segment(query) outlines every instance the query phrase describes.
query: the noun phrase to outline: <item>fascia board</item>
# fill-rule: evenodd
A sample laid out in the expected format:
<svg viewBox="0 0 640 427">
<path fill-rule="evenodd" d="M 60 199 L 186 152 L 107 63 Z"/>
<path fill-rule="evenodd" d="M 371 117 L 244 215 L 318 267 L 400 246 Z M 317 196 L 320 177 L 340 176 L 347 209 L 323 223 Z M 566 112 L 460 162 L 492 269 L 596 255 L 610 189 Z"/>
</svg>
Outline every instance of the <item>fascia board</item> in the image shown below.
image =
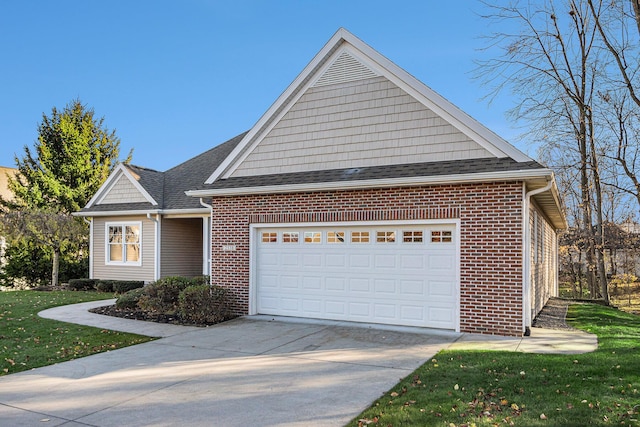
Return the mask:
<svg viewBox="0 0 640 427">
<path fill-rule="evenodd" d="M 109 191 L 114 182 L 117 182 L 117 178 L 122 173 L 123 167 L 122 163 L 119 163 L 108 177 L 106 181 L 102 184 L 98 190 L 89 201 L 86 205 L 87 208 L 93 206 L 97 201 L 102 199 Z"/>
<path fill-rule="evenodd" d="M 531 161 L 532 159 L 467 114 L 456 106 L 371 47 L 356 37 L 351 35 L 349 43 L 369 57 L 370 60 L 376 62 L 378 67 L 377 71 L 447 121 L 456 127 L 488 151 L 497 157 L 503 157 L 507 156 L 519 162 Z"/>
<path fill-rule="evenodd" d="M 136 188 L 145 198 L 148 202 L 155 206 L 159 205 L 158 204 L 155 200 L 133 176 L 129 170 L 125 167 L 123 167 L 123 170 L 125 175 L 132 183 Z"/>
<path fill-rule="evenodd" d="M 114 185 L 118 182 L 118 178 L 123 174 L 143 196 L 148 202 L 155 206 L 159 205 L 155 200 L 133 176 L 126 166 L 124 164 L 120 163 L 109 177 L 105 183 L 94 196 L 87 205 L 86 207 L 90 207 L 101 202 L 111 190 Z"/>
<path fill-rule="evenodd" d="M 147 213 L 154 214 L 166 215 L 187 214 L 185 215 L 193 214 L 200 215 L 205 214 L 209 214 L 210 210 L 205 208 L 196 208 L 192 209 L 177 209 L 161 210 L 157 209 L 153 210 L 128 210 L 110 211 L 88 212 L 78 212 L 72 213 L 72 216 L 85 217 L 119 216 L 130 215 L 146 215 Z"/>
<path fill-rule="evenodd" d="M 235 195 L 262 194 L 296 192 L 347 190 L 375 188 L 385 188 L 392 187 L 471 183 L 485 181 L 508 181 L 545 178 L 549 179 L 553 176 L 551 170 L 546 169 L 515 171 L 493 172 L 439 176 L 381 179 L 297 184 L 253 187 L 212 189 L 186 191 L 187 195 L 193 197 L 224 196 Z"/>
<path fill-rule="evenodd" d="M 204 184 L 211 184 L 221 176 L 228 177 L 248 154 L 245 150 L 247 146 L 262 129 L 273 117 L 289 98 L 296 92 L 309 76 L 314 69 L 345 39 L 348 37 L 354 37 L 350 33 L 341 27 L 316 55 L 296 78 L 278 98 L 251 129 L 243 139 L 227 157 L 209 177 Z M 305 91 L 300 91 L 299 97 Z M 285 114 L 281 110 L 280 115 Z"/>
<path fill-rule="evenodd" d="M 83 217 L 96 217 L 119 216 L 131 216 L 136 215 L 157 214 L 161 213 L 160 210 L 124 210 L 120 211 L 111 211 L 89 212 L 76 212 L 72 213 L 72 216 Z"/>
</svg>

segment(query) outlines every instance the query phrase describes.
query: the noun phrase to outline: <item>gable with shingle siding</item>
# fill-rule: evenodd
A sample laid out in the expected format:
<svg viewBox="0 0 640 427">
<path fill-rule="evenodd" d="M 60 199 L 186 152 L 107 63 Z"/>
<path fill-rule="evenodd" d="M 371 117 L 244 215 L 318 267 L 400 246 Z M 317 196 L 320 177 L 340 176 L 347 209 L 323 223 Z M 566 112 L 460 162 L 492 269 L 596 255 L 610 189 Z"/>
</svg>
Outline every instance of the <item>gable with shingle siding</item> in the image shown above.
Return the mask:
<svg viewBox="0 0 640 427">
<path fill-rule="evenodd" d="M 415 162 L 425 162 L 492 157 L 491 153 L 383 76 L 367 79 L 309 88 L 234 172 L 232 177 L 306 171 L 310 170 L 374 166 Z"/>
<path fill-rule="evenodd" d="M 110 190 L 99 203 L 100 204 L 134 203 L 143 202 L 148 202 L 145 197 L 125 175 L 121 175 L 113 185 Z"/>
</svg>

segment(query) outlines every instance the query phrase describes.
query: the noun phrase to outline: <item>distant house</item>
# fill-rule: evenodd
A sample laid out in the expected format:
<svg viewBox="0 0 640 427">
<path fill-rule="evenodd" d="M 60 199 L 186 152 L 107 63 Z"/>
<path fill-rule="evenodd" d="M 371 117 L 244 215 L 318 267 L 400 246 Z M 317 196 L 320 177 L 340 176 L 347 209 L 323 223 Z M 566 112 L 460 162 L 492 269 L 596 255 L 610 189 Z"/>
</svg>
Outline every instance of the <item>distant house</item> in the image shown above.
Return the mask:
<svg viewBox="0 0 640 427">
<path fill-rule="evenodd" d="M 557 230 L 567 227 L 553 173 L 505 141 L 347 31 L 340 29 L 250 130 L 164 173 L 120 164 L 79 215 L 91 218 L 91 273 L 94 278 L 154 280 L 164 276 L 210 274 L 214 283 L 230 290 L 236 314 L 262 314 L 424 327 L 489 334 L 522 335 L 550 296 L 557 292 Z"/>
<path fill-rule="evenodd" d="M 8 183 L 9 177 L 13 177 L 17 174 L 18 170 L 13 168 L 5 167 L 0 166 L 0 195 L 4 200 L 9 200 L 13 199 L 13 194 L 9 188 Z M 0 235 L 0 267 L 3 266 L 5 261 L 6 241 L 4 237 Z"/>
</svg>

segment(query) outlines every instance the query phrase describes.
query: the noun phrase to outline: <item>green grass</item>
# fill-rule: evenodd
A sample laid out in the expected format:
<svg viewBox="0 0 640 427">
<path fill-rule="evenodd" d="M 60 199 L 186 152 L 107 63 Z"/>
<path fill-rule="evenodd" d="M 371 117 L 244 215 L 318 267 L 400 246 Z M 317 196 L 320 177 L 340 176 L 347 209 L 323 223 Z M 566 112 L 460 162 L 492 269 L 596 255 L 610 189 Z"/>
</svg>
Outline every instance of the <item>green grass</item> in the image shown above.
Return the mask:
<svg viewBox="0 0 640 427">
<path fill-rule="evenodd" d="M 37 313 L 51 307 L 110 298 L 112 294 L 92 292 L 66 291 L 41 292 L 37 291 L 10 291 L 0 293 L 0 376 L 61 362 L 148 341 L 152 338 L 52 320 L 38 317 Z"/>
<path fill-rule="evenodd" d="M 490 351 L 442 351 L 406 378 L 352 421 L 349 425 L 392 426 L 580 426 L 639 425 L 640 413 L 640 317 L 611 308 L 593 304 L 571 305 L 568 317 L 572 325 L 598 335 L 599 347 L 595 352 L 578 355 L 545 355 Z"/>
</svg>

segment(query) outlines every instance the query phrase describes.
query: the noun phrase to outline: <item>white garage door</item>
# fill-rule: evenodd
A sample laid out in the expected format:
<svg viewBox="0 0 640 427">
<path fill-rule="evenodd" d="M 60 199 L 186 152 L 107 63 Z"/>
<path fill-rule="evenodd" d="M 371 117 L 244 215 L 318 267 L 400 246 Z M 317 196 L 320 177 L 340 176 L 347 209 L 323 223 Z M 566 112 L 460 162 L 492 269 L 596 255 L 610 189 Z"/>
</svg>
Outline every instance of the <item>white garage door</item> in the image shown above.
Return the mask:
<svg viewBox="0 0 640 427">
<path fill-rule="evenodd" d="M 256 230 L 255 272 L 256 308 L 258 313 L 276 315 L 452 329 L 456 328 L 458 316 L 456 229 L 454 225 L 400 225 L 396 226 L 315 226 L 295 228 L 260 228 Z"/>
</svg>

